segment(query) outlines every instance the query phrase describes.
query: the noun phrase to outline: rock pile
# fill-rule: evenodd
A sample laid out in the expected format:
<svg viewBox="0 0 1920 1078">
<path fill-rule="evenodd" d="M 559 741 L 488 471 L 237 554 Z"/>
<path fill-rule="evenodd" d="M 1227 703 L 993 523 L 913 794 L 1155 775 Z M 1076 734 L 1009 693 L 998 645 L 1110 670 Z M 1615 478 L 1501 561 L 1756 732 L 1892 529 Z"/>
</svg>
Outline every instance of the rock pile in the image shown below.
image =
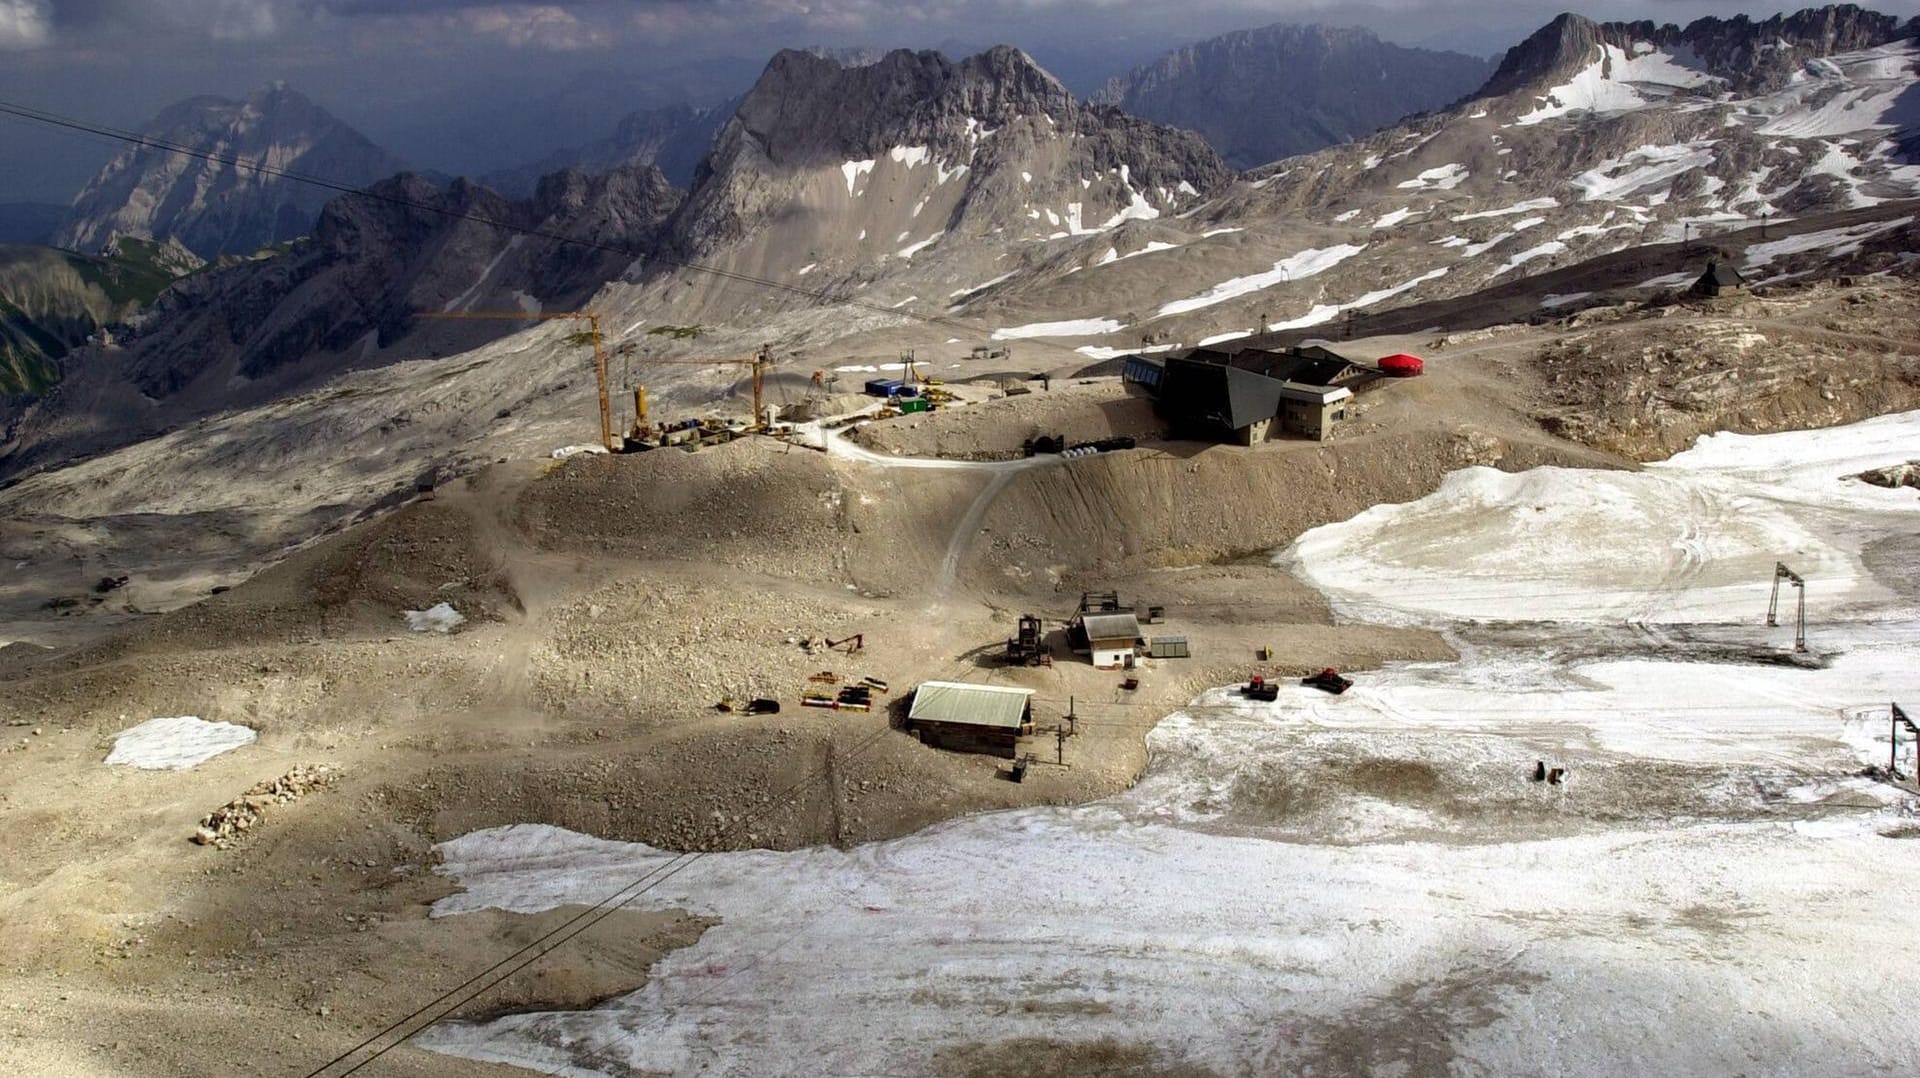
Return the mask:
<svg viewBox="0 0 1920 1078">
<path fill-rule="evenodd" d="M 277 778 L 257 783 L 239 796 L 206 816 L 191 839 L 194 843 L 224 849 L 231 849 L 239 836 L 253 827 L 269 806 L 290 802 L 308 793 L 331 785 L 338 778 L 338 770 L 328 765 L 306 765 L 302 764 Z"/>
<path fill-rule="evenodd" d="M 1911 461 L 1906 463 L 1867 471 L 1859 474 L 1855 478 L 1874 485 L 1889 488 L 1909 487 L 1920 488 L 1920 461 Z"/>
</svg>

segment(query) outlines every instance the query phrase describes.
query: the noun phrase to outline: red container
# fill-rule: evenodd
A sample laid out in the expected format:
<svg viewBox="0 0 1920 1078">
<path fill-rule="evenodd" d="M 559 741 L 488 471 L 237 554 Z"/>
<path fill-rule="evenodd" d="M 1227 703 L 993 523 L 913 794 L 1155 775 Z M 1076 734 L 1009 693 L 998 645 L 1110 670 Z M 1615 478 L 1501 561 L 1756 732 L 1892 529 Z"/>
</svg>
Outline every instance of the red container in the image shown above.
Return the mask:
<svg viewBox="0 0 1920 1078">
<path fill-rule="evenodd" d="M 1378 366 L 1381 371 L 1392 377 L 1411 377 L 1421 375 L 1424 365 L 1421 359 L 1409 354 L 1400 353 L 1387 356 L 1378 361 Z"/>
</svg>

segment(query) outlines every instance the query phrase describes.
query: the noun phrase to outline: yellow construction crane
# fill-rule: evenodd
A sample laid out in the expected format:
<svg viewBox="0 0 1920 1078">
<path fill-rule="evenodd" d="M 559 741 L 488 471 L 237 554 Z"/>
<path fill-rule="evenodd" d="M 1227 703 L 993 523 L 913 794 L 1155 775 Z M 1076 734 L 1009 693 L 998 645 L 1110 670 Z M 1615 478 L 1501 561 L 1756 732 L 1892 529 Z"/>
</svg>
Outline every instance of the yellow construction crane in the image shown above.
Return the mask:
<svg viewBox="0 0 1920 1078">
<path fill-rule="evenodd" d="M 699 366 L 748 366 L 751 371 L 753 426 L 757 428 L 765 423 L 764 373 L 774 364 L 770 346 L 763 346 L 753 355 L 712 358 L 674 357 L 637 357 L 636 362 L 643 366 L 654 364 L 669 364 Z M 646 425 L 646 392 L 643 385 L 634 387 L 635 421 L 636 430 Z M 615 350 L 621 354 L 631 354 L 632 345 L 621 345 Z"/>
<path fill-rule="evenodd" d="M 449 320 L 530 321 L 574 320 L 587 322 L 588 330 L 574 336 L 578 343 L 590 344 L 593 348 L 600 424 L 600 444 L 612 452 L 620 452 L 625 442 L 614 433 L 609 390 L 608 355 L 598 313 L 593 311 L 531 313 L 522 311 L 443 311 L 439 312 L 416 312 L 416 317 Z M 764 345 L 753 355 L 709 359 L 691 358 L 640 358 L 642 364 L 661 363 L 710 366 L 745 365 L 751 366 L 754 420 L 756 428 L 765 421 L 763 388 L 765 372 L 773 363 L 770 347 Z M 635 386 L 636 428 L 644 427 L 646 420 L 646 401 L 644 387 Z M 620 346 L 621 353 L 631 353 L 631 344 Z"/>
<path fill-rule="evenodd" d="M 597 383 L 600 429 L 600 445 L 615 453 L 623 447 L 613 433 L 609 395 L 607 359 L 598 314 L 591 311 L 536 313 L 521 311 L 442 311 L 438 312 L 416 312 L 416 317 L 432 319 L 461 320 L 530 321 L 576 320 L 588 323 L 588 329 L 575 337 L 578 343 L 590 343 L 593 349 Z M 756 396 L 759 382 L 756 376 Z"/>
</svg>

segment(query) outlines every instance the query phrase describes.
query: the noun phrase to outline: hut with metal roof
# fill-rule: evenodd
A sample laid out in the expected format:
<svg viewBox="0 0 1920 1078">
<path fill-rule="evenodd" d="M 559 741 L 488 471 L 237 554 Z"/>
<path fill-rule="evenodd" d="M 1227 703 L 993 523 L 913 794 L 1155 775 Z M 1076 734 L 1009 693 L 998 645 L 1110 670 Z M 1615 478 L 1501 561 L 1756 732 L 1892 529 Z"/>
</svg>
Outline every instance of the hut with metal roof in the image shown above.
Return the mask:
<svg viewBox="0 0 1920 1078">
<path fill-rule="evenodd" d="M 937 681 L 920 683 L 913 694 L 906 725 L 925 744 L 955 751 L 979 753 L 1010 759 L 1017 757 L 1017 739 L 1032 734 L 1031 698 L 1035 690 L 1020 687 Z"/>
<path fill-rule="evenodd" d="M 1109 612 L 1087 612 L 1079 614 L 1068 626 L 1069 640 L 1076 652 L 1089 655 L 1094 666 L 1107 669 L 1122 667 L 1132 658 L 1143 641 L 1136 614 L 1130 610 Z"/>
</svg>

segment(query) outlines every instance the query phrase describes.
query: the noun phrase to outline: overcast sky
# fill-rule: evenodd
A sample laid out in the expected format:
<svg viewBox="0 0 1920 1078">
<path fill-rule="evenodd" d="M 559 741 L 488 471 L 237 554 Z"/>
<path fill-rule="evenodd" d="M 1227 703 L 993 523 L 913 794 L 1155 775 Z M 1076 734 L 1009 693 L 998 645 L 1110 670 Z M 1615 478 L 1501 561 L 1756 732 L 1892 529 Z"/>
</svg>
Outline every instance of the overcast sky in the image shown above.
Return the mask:
<svg viewBox="0 0 1920 1078">
<path fill-rule="evenodd" d="M 1330 0 L 622 0 L 503 3 L 486 0 L 0 0 L 0 99 L 120 126 L 136 126 L 172 101 L 201 92 L 237 97 L 273 79 L 283 79 L 415 166 L 470 173 L 533 159 L 552 149 L 600 137 L 627 111 L 681 98 L 708 104 L 747 87 L 772 50 L 787 46 L 902 46 L 964 52 L 1002 41 L 1024 47 L 1079 91 L 1176 45 L 1230 30 L 1286 21 L 1365 26 L 1392 41 L 1494 55 L 1570 6 L 1565 0 L 1378 0 L 1370 5 Z M 66 201 L 113 149 L 78 136 L 28 130 L 20 121 L 0 117 L 0 200 Z M 1709 0 L 1596 0 L 1574 9 L 1597 19 L 1645 18 L 1682 23 L 1702 14 L 1773 14 L 1781 6 Z M 1920 8 L 1920 0 L 1869 5 L 1906 18 Z"/>
</svg>

